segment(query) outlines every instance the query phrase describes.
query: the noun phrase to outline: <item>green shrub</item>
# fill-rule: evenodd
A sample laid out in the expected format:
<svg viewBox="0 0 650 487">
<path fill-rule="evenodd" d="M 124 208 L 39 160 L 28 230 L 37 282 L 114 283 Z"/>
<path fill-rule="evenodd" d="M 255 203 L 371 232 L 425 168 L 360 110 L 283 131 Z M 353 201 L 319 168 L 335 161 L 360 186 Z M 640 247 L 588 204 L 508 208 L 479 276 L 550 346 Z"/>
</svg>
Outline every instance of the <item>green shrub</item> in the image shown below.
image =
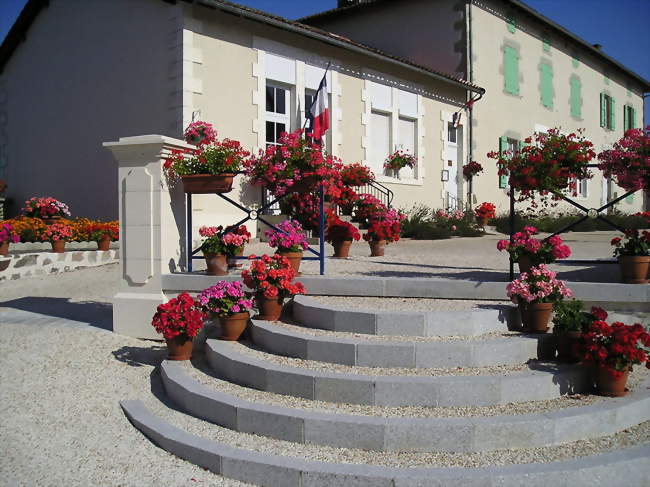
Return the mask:
<svg viewBox="0 0 650 487">
<path fill-rule="evenodd" d="M 551 233 L 557 232 L 585 215 L 581 212 L 573 212 L 564 214 L 532 216 L 524 216 L 518 213 L 515 214 L 515 232 L 522 231 L 524 226 L 531 225 L 537 228 L 540 232 Z M 613 213 L 604 216 L 609 220 L 623 228 L 648 228 L 648 223 L 644 217 L 620 213 Z M 571 231 L 584 232 L 614 230 L 615 229 L 602 220 L 589 218 L 572 228 Z M 509 224 L 509 214 L 501 214 L 492 220 L 492 225 L 494 225 L 499 232 L 509 234 L 510 229 Z"/>
<path fill-rule="evenodd" d="M 472 211 L 464 212 L 446 212 L 438 210 L 434 210 L 422 204 L 415 206 L 409 210 L 405 211 L 407 217 L 402 223 L 401 237 L 417 239 L 442 239 L 449 238 L 453 236 L 472 237 L 478 237 L 484 235 L 484 231 L 477 225 Z"/>
</svg>

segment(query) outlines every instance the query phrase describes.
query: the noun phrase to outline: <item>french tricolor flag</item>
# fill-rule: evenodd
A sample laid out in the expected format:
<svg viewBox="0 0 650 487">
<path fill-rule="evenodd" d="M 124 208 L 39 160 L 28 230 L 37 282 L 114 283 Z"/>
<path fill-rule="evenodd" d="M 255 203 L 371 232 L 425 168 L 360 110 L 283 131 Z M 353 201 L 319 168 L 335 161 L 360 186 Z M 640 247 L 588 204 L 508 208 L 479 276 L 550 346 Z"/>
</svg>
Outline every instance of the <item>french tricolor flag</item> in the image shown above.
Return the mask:
<svg viewBox="0 0 650 487">
<path fill-rule="evenodd" d="M 322 79 L 311 107 L 310 107 L 308 116 L 310 121 L 310 126 L 308 134 L 310 136 L 316 140 L 321 140 L 323 136 L 330 126 L 330 121 L 328 104 L 328 100 L 326 76 Z"/>
</svg>

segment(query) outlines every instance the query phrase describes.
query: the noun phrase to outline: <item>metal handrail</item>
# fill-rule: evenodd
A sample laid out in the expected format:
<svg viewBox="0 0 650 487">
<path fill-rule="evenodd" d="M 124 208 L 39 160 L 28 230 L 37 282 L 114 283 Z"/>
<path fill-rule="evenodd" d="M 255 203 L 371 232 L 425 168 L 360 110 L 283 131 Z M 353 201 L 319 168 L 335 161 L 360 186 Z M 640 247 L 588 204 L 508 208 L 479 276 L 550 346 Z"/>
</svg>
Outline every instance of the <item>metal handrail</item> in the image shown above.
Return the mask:
<svg viewBox="0 0 650 487">
<path fill-rule="evenodd" d="M 394 192 L 384 185 L 376 181 L 373 181 L 363 186 L 359 187 L 358 194 L 369 194 L 377 198 L 382 203 L 388 207 L 391 207 L 394 196 Z"/>
</svg>

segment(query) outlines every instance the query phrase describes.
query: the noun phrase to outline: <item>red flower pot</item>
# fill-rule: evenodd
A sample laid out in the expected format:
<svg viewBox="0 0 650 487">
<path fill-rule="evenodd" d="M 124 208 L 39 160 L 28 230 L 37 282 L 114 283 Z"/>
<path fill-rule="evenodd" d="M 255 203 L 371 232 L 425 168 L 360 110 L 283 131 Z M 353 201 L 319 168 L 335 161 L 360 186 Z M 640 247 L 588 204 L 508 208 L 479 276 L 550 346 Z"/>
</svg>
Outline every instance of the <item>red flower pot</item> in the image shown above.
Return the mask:
<svg viewBox="0 0 650 487">
<path fill-rule="evenodd" d="M 64 253 L 65 251 L 65 247 L 66 243 L 65 240 L 58 240 L 54 241 L 51 241 L 52 248 L 52 252 L 57 253 Z"/>
<path fill-rule="evenodd" d="M 344 240 L 342 241 L 336 241 L 332 242 L 334 249 L 334 257 L 339 258 L 347 258 L 349 254 L 350 247 L 352 243 L 352 240 Z"/>
<path fill-rule="evenodd" d="M 233 341 L 237 341 L 247 326 L 250 315 L 249 312 L 243 312 L 224 316 L 219 316 L 219 320 L 221 332 L 220 340 Z"/>
<path fill-rule="evenodd" d="M 257 318 L 261 320 L 272 321 L 278 321 L 281 315 L 283 306 L 282 303 L 282 298 L 268 298 L 260 294 L 256 295 L 256 301 L 259 314 Z"/>
<path fill-rule="evenodd" d="M 303 255 L 303 251 L 296 252 L 282 251 L 278 251 L 277 253 L 287 258 L 290 262 L 291 266 L 295 271 L 297 275 L 300 275 L 299 269 L 300 269 L 301 262 Z"/>
<path fill-rule="evenodd" d="M 621 272 L 622 280 L 624 283 L 639 284 L 644 284 L 649 282 L 648 275 L 648 271 L 650 267 L 650 256 L 619 256 L 619 265 Z"/>
<path fill-rule="evenodd" d="M 233 173 L 225 173 L 214 175 L 209 174 L 189 175 L 181 176 L 184 193 L 204 194 L 217 193 L 227 193 L 231 191 L 235 174 Z"/>
<path fill-rule="evenodd" d="M 371 255 L 370 254 L 371 257 L 378 256 L 384 256 L 386 241 L 384 240 L 372 240 L 368 242 L 370 247 Z"/>
<path fill-rule="evenodd" d="M 171 339 L 166 339 L 168 350 L 168 360 L 179 361 L 188 360 L 192 357 L 193 343 L 193 339 L 184 335 L 179 335 Z"/>
<path fill-rule="evenodd" d="M 204 252 L 204 256 L 206 261 L 207 268 L 206 272 L 208 275 L 221 276 L 228 274 L 228 264 L 226 255 L 207 253 Z"/>
<path fill-rule="evenodd" d="M 6 256 L 8 255 L 9 245 L 9 241 L 5 241 L 5 242 L 0 243 L 0 256 Z"/>
<path fill-rule="evenodd" d="M 608 369 L 604 367 L 596 366 L 593 371 L 594 380 L 598 394 L 610 397 L 620 397 L 625 396 L 628 392 L 626 388 L 629 373 L 629 369 L 625 370 L 619 377 L 615 377 L 610 373 Z"/>
<path fill-rule="evenodd" d="M 104 236 L 101 240 L 97 241 L 99 251 L 108 251 L 110 247 L 110 243 L 111 243 L 110 237 L 106 236 Z"/>
<path fill-rule="evenodd" d="M 561 332 L 554 332 L 557 352 L 557 361 L 565 363 L 577 363 L 581 361 L 580 347 L 582 335 L 582 332 L 576 331 L 563 331 Z"/>
</svg>

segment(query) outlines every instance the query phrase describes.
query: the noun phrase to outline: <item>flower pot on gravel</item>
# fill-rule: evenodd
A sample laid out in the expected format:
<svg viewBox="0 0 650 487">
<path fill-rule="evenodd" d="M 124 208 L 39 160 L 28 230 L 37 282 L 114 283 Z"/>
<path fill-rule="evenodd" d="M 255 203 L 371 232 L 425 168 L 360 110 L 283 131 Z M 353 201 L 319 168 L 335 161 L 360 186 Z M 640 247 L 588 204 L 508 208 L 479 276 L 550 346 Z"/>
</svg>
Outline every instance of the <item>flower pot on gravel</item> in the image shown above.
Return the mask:
<svg viewBox="0 0 650 487">
<path fill-rule="evenodd" d="M 65 247 L 66 241 L 64 240 L 54 240 L 56 241 L 51 241 L 52 251 L 52 252 L 57 253 L 64 253 L 65 251 Z"/>
<path fill-rule="evenodd" d="M 299 269 L 300 269 L 301 262 L 303 255 L 302 251 L 297 252 L 293 252 L 281 250 L 280 249 L 277 253 L 287 258 L 292 268 L 296 271 L 296 275 L 300 275 Z"/>
<path fill-rule="evenodd" d="M 235 173 L 223 173 L 221 174 L 207 174 L 185 175 L 181 176 L 184 193 L 202 194 L 223 193 L 231 192 Z"/>
<path fill-rule="evenodd" d="M 553 309 L 553 303 L 528 303 L 526 312 L 528 323 L 527 330 L 531 333 L 546 333 L 549 328 L 549 323 Z"/>
<path fill-rule="evenodd" d="M 182 334 L 170 339 L 166 337 L 166 341 L 168 349 L 168 353 L 167 360 L 180 361 L 188 360 L 191 358 L 193 349 L 193 339 L 185 335 Z"/>
<path fill-rule="evenodd" d="M 220 340 L 233 341 L 237 341 L 247 327 L 250 316 L 249 312 L 241 312 L 220 316 L 218 317 L 221 330 Z"/>
<path fill-rule="evenodd" d="M 370 254 L 371 257 L 378 256 L 384 256 L 386 241 L 384 240 L 372 240 L 368 242 L 370 247 L 371 255 Z"/>
<path fill-rule="evenodd" d="M 624 283 L 637 284 L 645 284 L 649 282 L 648 275 L 648 271 L 650 267 L 650 256 L 631 256 L 621 255 L 618 260 L 621 273 L 622 280 Z"/>
<path fill-rule="evenodd" d="M 101 240 L 97 241 L 99 251 L 107 251 L 111 248 L 110 247 L 111 240 L 109 236 L 104 236 Z"/>
<path fill-rule="evenodd" d="M 487 217 L 476 217 L 477 226 L 484 227 L 488 224 L 489 218 Z"/>
<path fill-rule="evenodd" d="M 628 391 L 626 387 L 629 374 L 629 368 L 621 373 L 614 375 L 609 368 L 601 366 L 596 366 L 592 368 L 594 382 L 596 386 L 596 391 L 599 395 L 611 397 L 621 397 L 626 395 Z"/>
<path fill-rule="evenodd" d="M 581 361 L 581 352 L 580 348 L 582 336 L 582 332 L 578 331 L 569 331 L 555 332 L 553 334 L 555 339 L 557 352 L 557 361 L 565 363 L 577 363 Z"/>
<path fill-rule="evenodd" d="M 332 242 L 334 249 L 334 257 L 339 258 L 348 258 L 350 248 L 353 240 L 343 240 L 341 241 L 336 241 Z"/>
<path fill-rule="evenodd" d="M 9 247 L 9 241 L 5 241 L 5 242 L 0 243 L 0 256 L 6 256 L 8 255 Z"/>
<path fill-rule="evenodd" d="M 205 258 L 207 267 L 206 274 L 216 276 L 222 276 L 228 274 L 228 264 L 227 257 L 221 254 L 203 253 Z"/>
<path fill-rule="evenodd" d="M 259 313 L 257 319 L 269 321 L 277 321 L 281 317 L 283 306 L 283 299 L 279 297 L 268 298 L 259 293 L 256 297 L 256 302 Z"/>
</svg>

